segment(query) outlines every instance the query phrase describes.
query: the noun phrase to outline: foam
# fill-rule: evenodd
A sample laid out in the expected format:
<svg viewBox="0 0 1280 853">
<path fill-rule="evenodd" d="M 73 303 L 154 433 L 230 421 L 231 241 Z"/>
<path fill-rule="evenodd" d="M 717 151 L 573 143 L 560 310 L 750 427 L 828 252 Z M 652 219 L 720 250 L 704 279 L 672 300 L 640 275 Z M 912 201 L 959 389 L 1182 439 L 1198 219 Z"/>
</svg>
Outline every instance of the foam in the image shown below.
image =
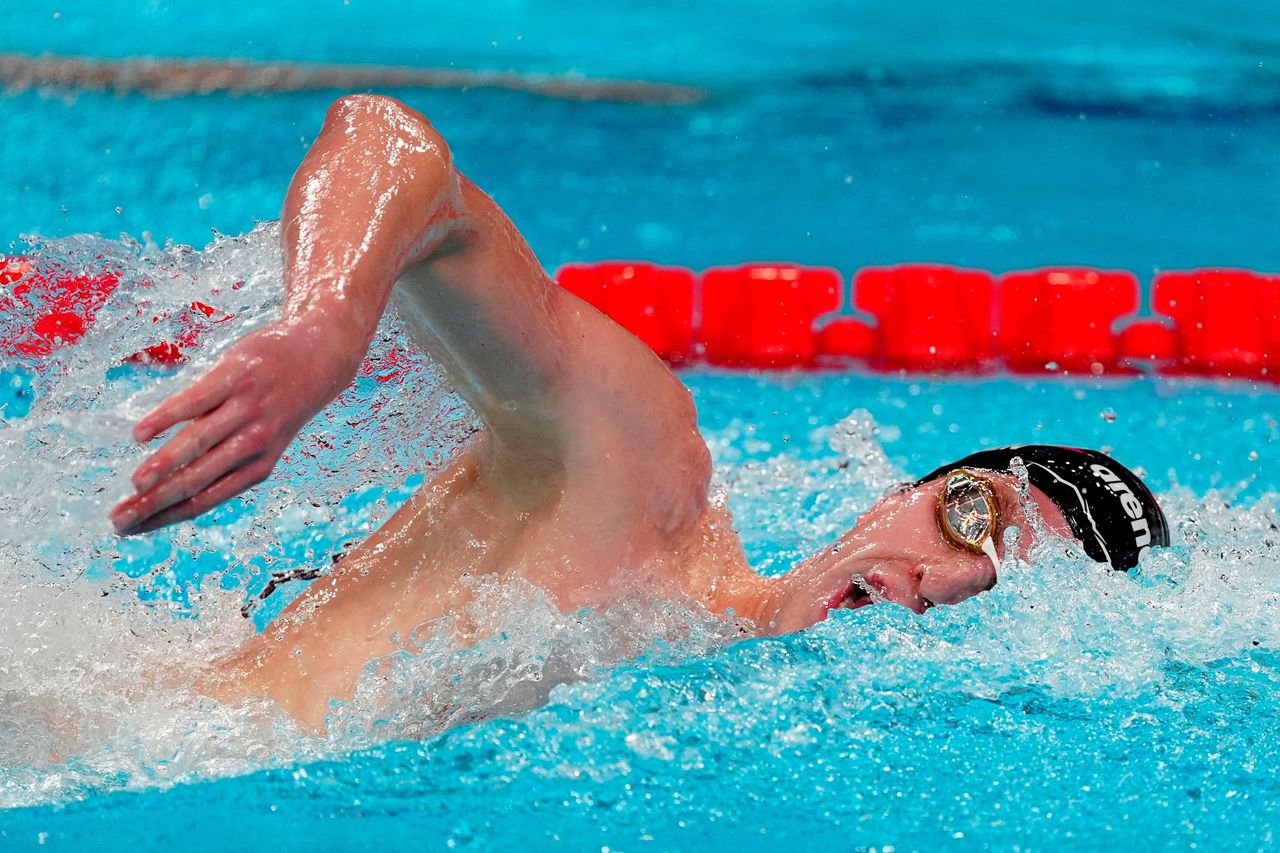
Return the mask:
<svg viewBox="0 0 1280 853">
<path fill-rule="evenodd" d="M 136 539 L 118 540 L 105 518 L 144 452 L 128 438 L 133 423 L 156 403 L 213 363 L 236 337 L 275 318 L 282 289 L 277 227 L 266 223 L 242 238 L 219 238 L 204 252 L 82 237 L 45 241 L 32 248 L 41 265 L 70 269 L 118 268 L 123 280 L 81 343 L 25 367 L 34 371 L 35 400 L 27 417 L 8 420 L 0 431 L 0 516 L 24 522 L 0 526 L 0 751 L 0 807 L 73 799 L 115 788 L 160 785 L 242 773 L 396 739 L 428 737 L 463 722 L 524 710 L 545 702 L 555 685 L 587 678 L 662 641 L 697 650 L 737 635 L 737 629 L 694 608 L 644 600 L 624 601 L 608 613 L 561 614 L 535 587 L 475 578 L 467 615 L 486 638 L 470 649 L 449 638 L 448 624 L 426 625 L 405 641 L 407 651 L 370 664 L 351 703 L 335 703 L 328 737 L 307 738 L 269 701 L 224 706 L 189 692 L 193 672 L 247 638 L 255 626 L 239 616 L 240 606 L 274 571 L 319 564 L 375 527 L 421 479 L 455 452 L 477 428 L 474 417 L 442 381 L 439 368 L 412 349 L 393 310 L 381 322 L 363 375 L 292 442 L 273 478 L 208 518 Z M 196 299 L 235 317 L 226 323 L 208 323 L 189 363 L 174 373 L 116 368 L 124 356 L 180 332 L 175 316 Z M 259 626 L 301 587 L 273 596 L 255 617 Z"/>
<path fill-rule="evenodd" d="M 336 757 L 356 768 L 377 760 L 358 753 L 390 740 L 424 740 L 432 753 L 484 755 L 500 773 L 535 780 L 619 780 L 638 767 L 711 768 L 730 757 L 744 764 L 739 788 L 776 771 L 775 756 L 842 755 L 860 773 L 866 801 L 891 801 L 893 780 L 867 775 L 872 762 L 914 761 L 907 732 L 930 738 L 949 713 L 1013 728 L 1032 725 L 1011 710 L 1036 706 L 1058 717 L 1135 707 L 1177 729 L 1182 711 L 1205 699 L 1188 688 L 1226 662 L 1251 662 L 1260 678 L 1275 678 L 1272 643 L 1280 633 L 1280 538 L 1275 494 L 1240 503 L 1230 492 L 1173 489 L 1161 495 L 1175 541 L 1128 575 L 1099 570 L 1077 547 L 1043 540 L 1026 560 L 1008 560 L 992 592 L 918 616 L 889 605 L 842 612 L 798 636 L 733 644 L 738 626 L 679 603 L 626 598 L 604 612 L 561 613 L 533 586 L 476 577 L 466 616 L 488 636 L 469 649 L 450 639 L 445 623 L 422 626 L 399 653 L 367 668 L 352 702 L 334 707 L 328 737 L 308 738 L 266 701 L 227 706 L 189 694 L 190 673 L 246 638 L 254 627 L 238 610 L 271 571 L 318 563 L 377 524 L 405 495 L 419 472 L 433 470 L 475 430 L 475 421 L 431 364 L 411 351 L 394 316 L 380 325 L 369 373 L 305 430 L 276 477 L 212 519 L 122 543 L 104 517 L 143 453 L 127 437 L 133 420 L 221 353 L 236 335 L 269 321 L 279 306 L 280 267 L 273 224 L 243 237 L 217 239 L 207 252 L 84 238 L 46 241 L 34 248 L 42 262 L 81 268 L 112 264 L 124 280 L 82 343 L 29 368 L 36 394 L 31 413 L 0 426 L 0 551 L 0 806 L 69 801 L 123 788 L 159 787 Z M 909 478 L 885 454 L 902 429 L 859 410 L 834 425 L 817 423 L 779 448 L 760 438 L 746 415 L 706 434 L 746 548 L 764 572 L 775 574 L 842 532 L 892 484 Z M 211 327 L 191 362 L 174 376 L 116 369 L 120 359 L 177 329 L 149 319 L 198 299 L 236 317 Z M 270 598 L 259 623 L 289 595 Z"/>
</svg>

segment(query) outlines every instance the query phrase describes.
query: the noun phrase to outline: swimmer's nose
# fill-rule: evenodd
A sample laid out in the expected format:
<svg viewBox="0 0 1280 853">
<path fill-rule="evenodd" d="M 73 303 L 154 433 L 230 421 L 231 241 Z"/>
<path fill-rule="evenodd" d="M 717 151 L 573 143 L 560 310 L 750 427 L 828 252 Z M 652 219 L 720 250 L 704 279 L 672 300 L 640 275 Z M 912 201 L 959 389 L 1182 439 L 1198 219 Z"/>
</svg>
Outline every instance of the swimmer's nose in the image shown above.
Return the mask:
<svg viewBox="0 0 1280 853">
<path fill-rule="evenodd" d="M 923 563 L 918 567 L 921 573 L 920 596 L 936 604 L 956 604 L 991 588 L 996 582 L 995 568 L 986 557 L 976 556 L 972 558 L 963 556 L 958 559 L 942 562 Z"/>
</svg>

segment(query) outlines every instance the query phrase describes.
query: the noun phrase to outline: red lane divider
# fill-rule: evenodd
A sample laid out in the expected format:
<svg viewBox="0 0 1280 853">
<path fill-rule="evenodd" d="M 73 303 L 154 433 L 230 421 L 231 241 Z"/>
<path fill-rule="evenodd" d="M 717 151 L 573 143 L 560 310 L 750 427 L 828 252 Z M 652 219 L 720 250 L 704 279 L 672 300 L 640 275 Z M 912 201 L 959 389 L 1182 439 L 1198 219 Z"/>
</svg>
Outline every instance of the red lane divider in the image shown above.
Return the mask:
<svg viewBox="0 0 1280 853">
<path fill-rule="evenodd" d="M 1178 354 L 1177 332 L 1172 325 L 1160 320 L 1135 320 L 1122 328 L 1118 340 L 1123 362 L 1131 366 L 1144 364 L 1168 372 L 1172 363 Z"/>
<path fill-rule="evenodd" d="M 1280 276 L 1268 276 L 1242 270 L 1207 269 L 1190 272 L 1168 272 L 1157 275 L 1153 287 L 1153 304 L 1156 311 L 1172 319 L 1176 328 L 1174 352 L 1177 360 L 1172 370 L 1181 373 L 1255 378 L 1280 375 Z"/>
<path fill-rule="evenodd" d="M 214 320 L 214 314 L 220 314 L 217 309 L 200 302 L 192 302 L 178 318 L 179 332 L 173 341 L 164 341 L 146 348 L 125 358 L 126 362 L 137 364 L 155 364 L 172 365 L 184 362 L 187 358 L 182 349 L 189 349 L 197 344 L 200 336 L 201 317 L 212 320 L 215 324 L 231 319 L 232 315 L 223 314 Z M 167 319 L 169 315 L 163 314 L 152 317 L 152 322 L 156 323 L 163 319 Z"/>
<path fill-rule="evenodd" d="M 838 317 L 829 321 L 819 331 L 816 339 L 818 351 L 822 356 L 854 359 L 875 365 L 881 346 L 881 339 L 877 328 L 861 320 L 847 317 Z"/>
<path fill-rule="evenodd" d="M 1140 286 L 1136 277 L 1129 272 L 1096 270 L 1088 268 L 1064 267 L 1012 273 L 1001 276 L 999 287 L 998 341 L 1005 363 L 1012 371 L 1028 373 L 1064 372 L 1103 374 L 1129 371 L 1119 363 L 1122 353 L 1114 330 L 1118 319 L 1135 311 L 1139 306 Z"/>
<path fill-rule="evenodd" d="M 18 328 L 0 341 L 0 354 L 12 357 L 19 356 L 36 357 L 47 356 L 57 347 L 74 343 L 82 337 L 99 309 L 119 282 L 119 276 L 110 270 L 94 275 L 56 269 L 40 270 L 33 266 L 28 258 L 17 257 L 0 259 L 0 314 L 28 309 L 39 299 L 43 312 L 30 325 Z"/>
<path fill-rule="evenodd" d="M 24 277 L 30 270 L 30 263 L 25 258 L 17 257 L 10 258 L 0 258 L 0 286 L 14 285 Z"/>
<path fill-rule="evenodd" d="M 23 257 L 0 258 L 0 314 L 30 307 L 38 299 L 42 313 L 28 327 L 18 329 L 6 339 L 0 339 L 0 354 L 9 356 L 46 357 L 56 348 L 76 343 L 86 332 L 99 310 L 119 284 L 120 274 L 108 270 L 92 273 L 39 268 Z M 186 360 L 182 350 L 194 346 L 199 338 L 198 319 L 202 317 L 218 323 L 231 318 L 229 314 L 213 319 L 217 309 L 194 301 L 179 319 L 180 330 L 174 341 L 163 341 L 124 358 L 126 362 L 138 364 L 176 364 Z M 151 318 L 154 324 L 169 315 L 161 314 Z"/>
<path fill-rule="evenodd" d="M 710 269 L 702 275 L 702 314 L 701 333 L 705 356 L 712 364 L 765 367 L 810 365 L 818 354 L 818 338 L 814 331 L 814 320 L 840 307 L 842 278 L 835 270 L 780 264 L 751 264 L 738 267 Z"/>
<path fill-rule="evenodd" d="M 989 273 L 940 265 L 905 265 L 896 267 L 863 269 L 855 275 L 853 295 L 856 307 L 876 317 L 877 323 L 869 337 L 871 348 L 867 351 L 868 336 L 859 328 L 859 320 L 838 319 L 824 329 L 821 339 L 825 353 L 860 356 L 879 368 L 914 370 L 979 370 L 994 364 L 993 279 Z"/>
<path fill-rule="evenodd" d="M 1280 276 L 1226 268 L 1160 273 L 1153 282 L 1151 316 L 1139 317 L 1140 285 L 1132 273 L 1079 267 L 1055 267 L 1001 275 L 934 264 L 862 269 L 854 278 L 849 303 L 872 320 L 834 314 L 841 306 L 845 283 L 837 271 L 786 264 L 754 264 L 695 271 L 640 262 L 567 265 L 557 273 L 560 285 L 615 319 L 672 364 L 702 356 L 712 364 L 765 368 L 805 366 L 852 358 L 872 368 L 929 372 L 984 371 L 1000 365 L 1019 373 L 1123 374 L 1141 364 L 1164 373 L 1260 378 L 1280 377 Z M 81 338 L 120 279 L 110 270 L 94 274 L 40 267 L 35 258 L 0 258 L 0 356 L 42 356 Z M 198 301 L 177 317 L 178 333 L 125 359 L 133 363 L 180 363 L 206 327 L 231 318 Z M 405 367 L 396 358 L 366 365 L 366 372 L 384 381 Z M 4 323 L 8 312 L 32 314 L 35 304 L 41 306 L 34 320 Z"/>
<path fill-rule="evenodd" d="M 693 319 L 695 275 L 690 271 L 680 268 L 661 267 L 645 263 L 605 263 L 592 265 L 570 265 L 561 268 L 557 275 L 558 284 L 612 318 L 669 362 L 678 363 L 692 357 L 694 345 Z"/>
</svg>

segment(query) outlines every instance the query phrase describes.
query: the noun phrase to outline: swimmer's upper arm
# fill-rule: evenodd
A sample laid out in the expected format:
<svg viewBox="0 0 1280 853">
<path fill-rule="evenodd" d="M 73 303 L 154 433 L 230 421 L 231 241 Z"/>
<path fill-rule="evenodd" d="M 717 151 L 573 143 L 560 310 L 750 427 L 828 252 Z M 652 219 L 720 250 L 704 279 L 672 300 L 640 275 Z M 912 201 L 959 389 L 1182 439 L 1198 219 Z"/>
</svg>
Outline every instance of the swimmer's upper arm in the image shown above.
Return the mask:
<svg viewBox="0 0 1280 853">
<path fill-rule="evenodd" d="M 550 393 L 563 372 L 563 348 L 557 320 L 561 292 L 540 267 L 521 235 L 494 202 L 455 169 L 449 144 L 422 114 L 395 99 L 364 94 L 340 99 L 331 109 L 310 158 L 318 165 L 299 174 L 285 207 L 287 311 L 306 313 L 313 303 L 330 307 L 350 293 L 338 315 L 360 335 L 362 353 L 395 282 L 395 296 L 415 341 L 444 367 L 453 385 L 507 445 L 538 446 L 554 437 L 555 405 Z M 341 279 L 329 285 L 335 269 L 341 270 Z"/>
<path fill-rule="evenodd" d="M 560 288 L 546 273 L 517 229 L 494 201 L 468 179 L 455 171 L 457 215 L 448 237 L 436 249 L 406 270 L 397 283 L 395 300 L 417 343 L 445 367 L 451 382 L 491 429 L 492 446 L 506 465 L 527 471 L 529 466 L 600 466 L 623 459 L 626 451 L 657 454 L 676 447 L 690 431 L 700 447 L 686 390 L 646 346 L 593 308 Z"/>
<path fill-rule="evenodd" d="M 518 230 L 494 200 L 455 168 L 449 144 L 424 116 L 392 98 L 364 96 L 342 100 L 328 118 L 331 125 L 355 122 L 372 129 L 371 156 L 378 161 L 398 162 L 403 188 L 386 207 L 376 203 L 365 216 L 375 220 L 368 233 L 385 248 L 373 255 L 388 258 L 396 284 L 393 297 L 416 342 L 444 367 L 452 384 L 490 428 L 490 447 L 514 484 L 540 484 L 556 480 L 543 474 L 584 472 L 603 478 L 611 467 L 649 493 L 667 494 L 666 481 L 691 482 L 683 459 L 705 455 L 687 391 L 646 346 L 596 310 L 560 288 L 545 271 Z M 655 473 L 632 477 L 638 468 Z M 706 489 L 692 488 L 700 499 Z"/>
<path fill-rule="evenodd" d="M 459 216 L 448 239 L 435 251 L 407 269 L 396 284 L 394 299 L 415 341 L 444 367 L 453 385 L 482 418 L 503 446 L 525 453 L 558 439 L 561 418 L 555 392 L 565 374 L 567 350 L 561 319 L 563 293 L 541 268 L 521 235 L 492 200 L 462 175 L 457 175 Z"/>
</svg>

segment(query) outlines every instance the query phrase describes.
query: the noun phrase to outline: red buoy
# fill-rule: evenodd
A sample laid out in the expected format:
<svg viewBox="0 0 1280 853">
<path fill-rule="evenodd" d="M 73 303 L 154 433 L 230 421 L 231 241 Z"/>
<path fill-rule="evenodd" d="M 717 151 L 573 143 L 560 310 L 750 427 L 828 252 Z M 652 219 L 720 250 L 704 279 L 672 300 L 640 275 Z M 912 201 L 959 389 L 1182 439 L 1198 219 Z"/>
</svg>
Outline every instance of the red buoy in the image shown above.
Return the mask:
<svg viewBox="0 0 1280 853">
<path fill-rule="evenodd" d="M 1115 328 L 1117 319 L 1136 311 L 1139 300 L 1139 284 L 1135 276 L 1128 272 L 1099 270 L 1085 267 L 1056 267 L 1006 274 L 999 279 L 997 331 L 999 348 L 1008 367 L 1015 372 L 1038 373 L 1059 371 L 1094 374 L 1132 372 L 1120 362 L 1121 350 Z"/>
<path fill-rule="evenodd" d="M 706 358 L 713 364 L 761 367 L 775 367 L 811 364 L 818 352 L 814 321 L 820 316 L 839 308 L 843 281 L 836 271 L 825 268 L 810 268 L 784 264 L 752 264 L 738 267 L 710 269 L 702 277 L 702 337 Z"/>
<path fill-rule="evenodd" d="M 72 272 L 55 267 L 44 270 L 27 258 L 14 257 L 3 260 L 0 272 L 0 313 L 30 311 L 34 306 L 40 312 L 32 321 L 11 331 L 6 339 L 0 341 L 0 353 L 10 356 L 47 356 L 56 348 L 74 343 L 82 337 L 98 311 L 119 282 L 119 275 L 110 271 L 91 273 Z"/>
<path fill-rule="evenodd" d="M 1233 269 L 1204 269 L 1187 272 L 1166 272 L 1157 276 L 1153 289 L 1153 304 L 1156 311 L 1175 320 L 1177 361 L 1167 372 L 1254 378 L 1280 375 L 1280 277 Z"/>
<path fill-rule="evenodd" d="M 872 363 L 885 368 L 931 371 L 983 369 L 993 361 L 995 346 L 993 323 L 993 281 L 990 273 L 941 265 L 916 264 L 884 268 L 866 268 L 857 273 L 854 283 L 855 305 L 876 317 L 877 350 Z"/>
<path fill-rule="evenodd" d="M 670 363 L 680 363 L 693 355 L 694 274 L 690 270 L 643 263 L 606 262 L 561 267 L 556 278 L 562 287 L 612 318 Z"/>
</svg>

